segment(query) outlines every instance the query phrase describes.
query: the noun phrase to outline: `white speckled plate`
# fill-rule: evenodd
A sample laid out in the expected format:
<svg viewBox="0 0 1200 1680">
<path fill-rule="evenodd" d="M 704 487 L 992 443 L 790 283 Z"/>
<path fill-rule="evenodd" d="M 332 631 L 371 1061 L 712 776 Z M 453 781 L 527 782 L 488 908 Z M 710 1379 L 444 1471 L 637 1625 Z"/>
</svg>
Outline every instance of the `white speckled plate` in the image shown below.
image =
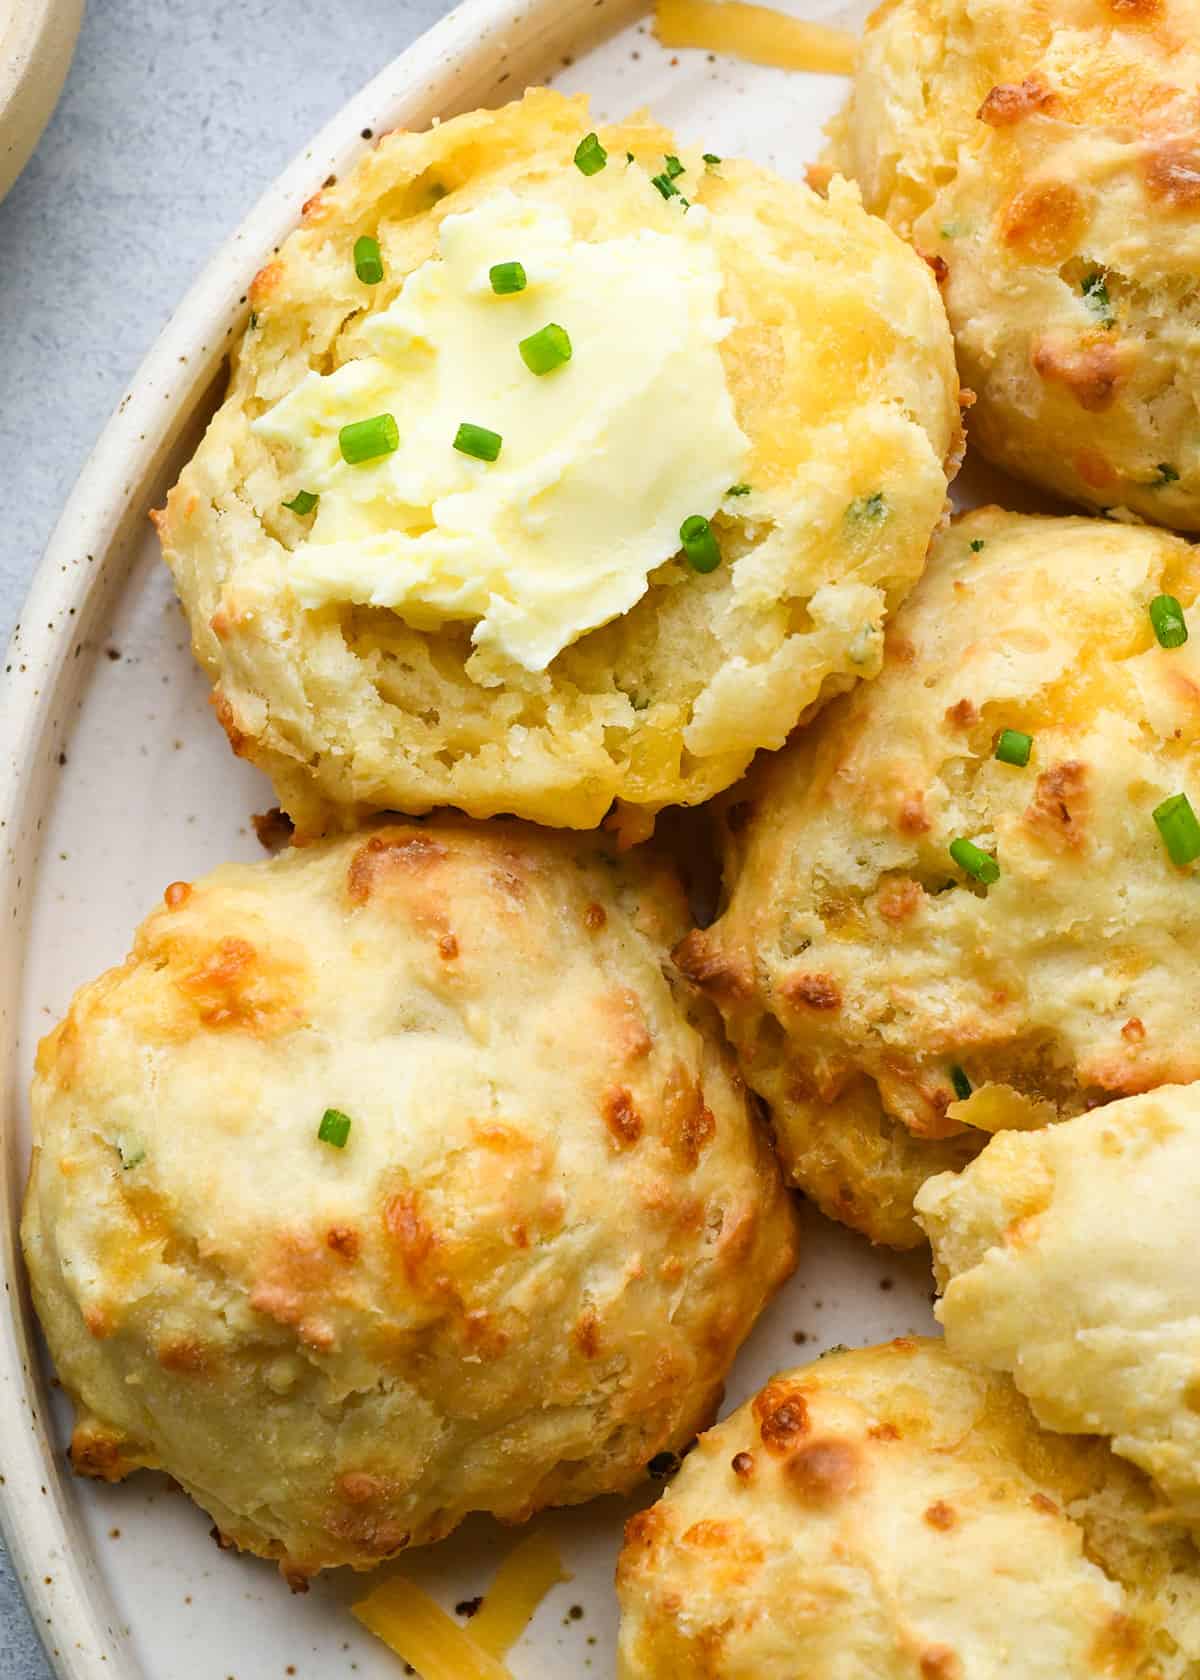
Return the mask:
<svg viewBox="0 0 1200 1680">
<path fill-rule="evenodd" d="M 15 1229 L 29 1146 L 25 1094 L 34 1047 L 80 982 L 124 956 L 131 931 L 168 882 L 259 851 L 248 817 L 274 803 L 265 779 L 230 755 L 188 654 L 186 631 L 146 520 L 197 439 L 220 388 L 224 350 L 243 319 L 247 285 L 323 178 L 348 166 L 369 130 L 411 125 L 512 95 L 536 79 L 591 92 L 598 120 L 646 105 L 687 137 L 721 153 L 746 152 L 792 176 L 813 156 L 845 84 L 660 49 L 632 0 L 469 0 L 358 95 L 282 177 L 188 295 L 107 427 L 64 512 L 12 645 L 0 695 L 0 1053 L 8 1120 L 0 1162 L 0 1257 L 11 1307 L 0 1326 L 0 1462 L 6 1535 L 57 1672 L 74 1680 L 263 1680 L 274 1675 L 396 1677 L 401 1667 L 345 1613 L 362 1580 L 325 1576 L 305 1598 L 291 1598 L 272 1568 L 214 1547 L 206 1518 L 162 1478 L 143 1476 L 115 1489 L 74 1480 L 63 1460 L 68 1421 L 42 1362 L 22 1282 Z M 736 1404 L 777 1369 L 839 1341 L 857 1345 L 931 1324 L 926 1262 L 883 1257 L 813 1215 L 800 1271 L 745 1346 L 729 1388 Z M 614 1500 L 539 1519 L 559 1540 L 575 1580 L 551 1593 L 510 1660 L 517 1680 L 612 1673 L 616 1615 L 610 1580 L 627 1507 Z M 479 1519 L 442 1546 L 406 1557 L 403 1567 L 450 1607 L 481 1592 L 513 1535 Z M 795 9 L 840 22 L 861 7 L 793 0 Z"/>
</svg>

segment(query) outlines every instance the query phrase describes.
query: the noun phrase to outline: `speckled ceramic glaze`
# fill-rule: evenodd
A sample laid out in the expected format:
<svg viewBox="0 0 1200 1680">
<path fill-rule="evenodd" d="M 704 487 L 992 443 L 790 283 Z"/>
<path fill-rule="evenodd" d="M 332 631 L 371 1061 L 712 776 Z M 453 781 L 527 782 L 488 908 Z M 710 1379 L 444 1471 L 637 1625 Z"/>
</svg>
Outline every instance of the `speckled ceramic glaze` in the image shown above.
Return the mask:
<svg viewBox="0 0 1200 1680">
<path fill-rule="evenodd" d="M 599 121 L 645 105 L 689 140 L 721 153 L 743 152 L 798 177 L 844 91 L 844 83 L 661 50 L 630 0 L 469 0 L 354 99 L 283 176 L 189 294 L 112 418 L 62 515 L 11 648 L 0 694 L 0 1042 L 8 1121 L 0 1163 L 0 1239 L 10 1311 L 0 1324 L 1 1470 L 5 1531 L 40 1630 L 60 1675 L 80 1680 L 258 1680 L 274 1675 L 396 1677 L 398 1663 L 345 1613 L 362 1580 L 325 1576 L 306 1597 L 292 1600 L 271 1567 L 215 1549 L 205 1517 L 160 1477 L 141 1476 L 116 1489 L 75 1481 L 63 1460 L 67 1418 L 41 1359 L 19 1265 L 15 1227 L 28 1156 L 27 1086 L 34 1046 L 80 982 L 123 956 L 132 929 L 171 879 L 188 878 L 227 858 L 262 856 L 249 817 L 274 803 L 266 781 L 230 755 L 187 651 L 187 633 L 146 520 L 196 441 L 219 391 L 225 349 L 244 318 L 246 288 L 316 186 L 348 165 L 370 133 L 509 98 L 533 80 L 591 92 Z M 927 1262 L 886 1257 L 812 1216 L 799 1273 L 755 1330 L 736 1366 L 727 1401 L 736 1405 L 774 1371 L 837 1341 L 858 1344 L 930 1326 Z M 628 1504 L 609 1500 L 538 1520 L 558 1541 L 575 1579 L 551 1593 L 509 1661 L 517 1680 L 612 1674 L 616 1613 L 611 1577 Z M 407 1556 L 402 1567 L 449 1607 L 482 1592 L 514 1535 L 478 1520 L 440 1547 Z M 796 0 L 795 10 L 847 22 L 846 9 Z"/>
<path fill-rule="evenodd" d="M 57 102 L 72 56 L 83 10 L 83 0 L 0 0 L 0 199 L 7 192 L 28 159 Z"/>
</svg>

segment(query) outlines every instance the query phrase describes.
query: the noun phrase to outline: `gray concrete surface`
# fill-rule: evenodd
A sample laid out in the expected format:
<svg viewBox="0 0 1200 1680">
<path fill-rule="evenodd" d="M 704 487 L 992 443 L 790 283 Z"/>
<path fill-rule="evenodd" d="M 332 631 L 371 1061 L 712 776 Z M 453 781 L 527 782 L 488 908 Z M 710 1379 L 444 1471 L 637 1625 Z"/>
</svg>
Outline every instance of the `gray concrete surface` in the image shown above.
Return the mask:
<svg viewBox="0 0 1200 1680">
<path fill-rule="evenodd" d="M 308 137 L 350 94 L 449 8 L 448 0 L 209 0 L 89 0 L 78 49 L 60 106 L 26 171 L 0 208 L 0 648 L 6 641 L 64 498 L 102 425 L 161 326 L 207 257 Z M 7 1562 L 0 1552 L 0 1680 L 49 1680 L 50 1673 Z"/>
</svg>

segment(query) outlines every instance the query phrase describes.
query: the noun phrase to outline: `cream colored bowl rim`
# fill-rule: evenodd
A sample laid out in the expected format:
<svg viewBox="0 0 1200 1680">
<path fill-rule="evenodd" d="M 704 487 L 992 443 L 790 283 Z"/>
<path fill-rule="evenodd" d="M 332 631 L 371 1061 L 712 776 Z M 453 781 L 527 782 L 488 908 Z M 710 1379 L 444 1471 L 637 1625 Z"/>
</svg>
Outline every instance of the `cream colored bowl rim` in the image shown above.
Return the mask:
<svg viewBox="0 0 1200 1680">
<path fill-rule="evenodd" d="M 83 11 L 84 0 L 0 0 L 0 198 L 4 195 L 29 158 L 56 105 L 71 62 Z"/>
</svg>

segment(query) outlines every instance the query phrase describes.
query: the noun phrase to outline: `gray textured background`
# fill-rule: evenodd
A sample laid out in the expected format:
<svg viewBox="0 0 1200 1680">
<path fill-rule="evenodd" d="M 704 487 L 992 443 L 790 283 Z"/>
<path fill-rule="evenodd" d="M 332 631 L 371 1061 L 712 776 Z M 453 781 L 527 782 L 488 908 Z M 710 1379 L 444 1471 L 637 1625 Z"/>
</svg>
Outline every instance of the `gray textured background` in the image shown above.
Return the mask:
<svg viewBox="0 0 1200 1680">
<path fill-rule="evenodd" d="M 0 208 L 0 647 L 5 643 L 63 501 L 98 432 L 158 331 L 213 248 L 232 229 L 287 161 L 352 92 L 451 6 L 445 0 L 211 0 L 89 0 L 80 41 L 61 104 L 28 168 Z M 48 1680 L 49 1672 L 8 1566 L 0 1553 L 0 1680 Z"/>
</svg>

